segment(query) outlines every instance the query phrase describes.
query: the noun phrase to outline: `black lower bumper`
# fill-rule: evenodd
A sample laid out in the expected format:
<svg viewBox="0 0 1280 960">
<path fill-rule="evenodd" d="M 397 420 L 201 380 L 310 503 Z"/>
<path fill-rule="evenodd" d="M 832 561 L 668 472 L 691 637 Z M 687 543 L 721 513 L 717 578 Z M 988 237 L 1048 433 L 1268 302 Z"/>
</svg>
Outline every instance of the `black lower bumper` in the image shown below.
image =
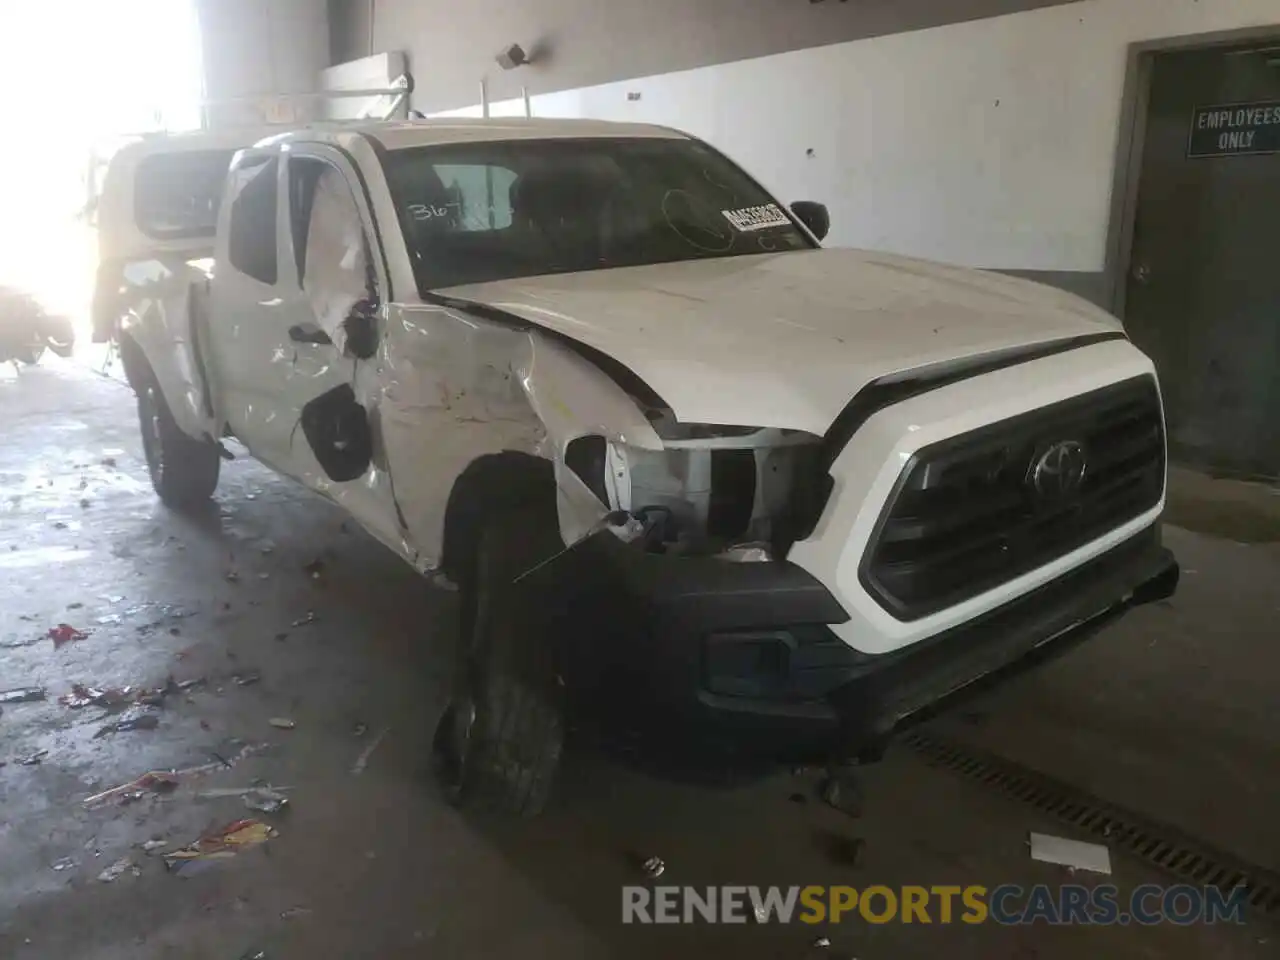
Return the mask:
<svg viewBox="0 0 1280 960">
<path fill-rule="evenodd" d="M 1169 597 L 1177 587 L 1178 566 L 1153 527 L 1075 570 L 966 624 L 887 655 L 864 655 L 843 642 L 828 628 L 848 617 L 823 585 L 790 563 L 735 563 L 703 558 L 673 558 L 643 553 L 603 532 L 535 574 L 529 585 L 542 595 L 562 648 L 562 671 L 570 690 L 631 732 L 658 735 L 674 744 L 692 744 L 791 761 L 873 752 L 893 732 L 954 702 L 957 698 L 1064 651 L 1137 605 Z M 542 589 L 555 590 L 558 600 L 550 600 Z"/>
</svg>

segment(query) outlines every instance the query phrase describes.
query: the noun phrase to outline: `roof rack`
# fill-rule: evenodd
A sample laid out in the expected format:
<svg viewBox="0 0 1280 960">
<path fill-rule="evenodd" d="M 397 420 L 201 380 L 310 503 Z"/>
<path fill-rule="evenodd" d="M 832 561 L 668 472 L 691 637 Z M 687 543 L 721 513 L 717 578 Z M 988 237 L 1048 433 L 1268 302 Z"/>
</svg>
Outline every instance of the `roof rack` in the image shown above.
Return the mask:
<svg viewBox="0 0 1280 960">
<path fill-rule="evenodd" d="M 91 149 L 84 176 L 86 202 L 80 213 L 81 218 L 92 222 L 103 186 L 102 179 L 113 155 L 122 145 L 132 142 L 157 142 L 169 137 L 218 132 L 211 126 L 209 114 L 212 108 L 240 105 L 286 104 L 296 101 L 337 100 L 368 98 L 371 102 L 354 118 L 304 122 L 293 116 L 264 117 L 260 123 L 229 125 L 217 129 L 229 131 L 237 126 L 257 131 L 274 126 L 293 128 L 308 126 L 315 122 L 337 124 L 375 119 L 391 119 L 407 102 L 415 87 L 411 73 L 403 72 L 386 87 L 327 90 L 305 93 L 213 99 L 201 101 L 201 131 L 170 131 L 160 130 L 118 133 L 109 138 L 116 146 L 105 152 L 96 146 Z"/>
<path fill-rule="evenodd" d="M 262 106 L 270 103 L 279 109 L 298 101 L 333 100 L 370 98 L 370 102 L 355 119 L 391 119 L 397 111 L 407 104 L 409 96 L 413 93 L 415 85 L 412 75 L 406 72 L 397 77 L 389 86 L 382 88 L 350 89 L 336 89 L 311 92 L 273 95 L 260 95 L 206 100 L 201 103 L 202 127 L 209 129 L 209 111 L 214 108 L 242 105 Z M 263 122 L 267 125 L 294 125 L 298 123 L 296 117 L 277 114 L 278 119 L 274 119 L 264 110 Z M 377 110 L 379 99 L 390 98 L 381 110 Z"/>
</svg>

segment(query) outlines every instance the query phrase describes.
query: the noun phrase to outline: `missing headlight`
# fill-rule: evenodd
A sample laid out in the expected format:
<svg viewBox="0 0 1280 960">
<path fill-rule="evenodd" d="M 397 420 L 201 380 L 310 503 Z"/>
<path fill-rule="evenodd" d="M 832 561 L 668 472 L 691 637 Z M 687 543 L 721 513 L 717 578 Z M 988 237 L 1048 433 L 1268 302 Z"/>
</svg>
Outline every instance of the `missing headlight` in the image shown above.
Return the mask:
<svg viewBox="0 0 1280 960">
<path fill-rule="evenodd" d="M 795 526 L 796 486 L 806 482 L 819 438 L 793 431 L 753 428 L 748 437 L 712 437 L 702 441 L 667 441 L 663 451 L 619 448 L 604 457 L 605 468 L 597 471 L 598 456 L 590 464 L 596 475 L 605 478 L 606 488 L 626 493 L 627 501 L 609 505 L 646 519 L 650 529 L 644 541 L 648 549 L 681 554 L 718 555 L 737 543 L 773 543 Z M 604 471 L 622 464 L 626 478 L 606 477 Z"/>
<path fill-rule="evenodd" d="M 610 505 L 605 482 L 607 447 L 605 438 L 598 435 L 590 435 L 577 438 L 570 442 L 565 453 L 565 463 L 604 505 Z"/>
<path fill-rule="evenodd" d="M 706 519 L 707 534 L 711 537 L 732 539 L 742 535 L 747 531 L 753 516 L 756 498 L 758 469 L 756 451 L 748 449 L 712 450 L 709 455 L 711 470 Z"/>
</svg>

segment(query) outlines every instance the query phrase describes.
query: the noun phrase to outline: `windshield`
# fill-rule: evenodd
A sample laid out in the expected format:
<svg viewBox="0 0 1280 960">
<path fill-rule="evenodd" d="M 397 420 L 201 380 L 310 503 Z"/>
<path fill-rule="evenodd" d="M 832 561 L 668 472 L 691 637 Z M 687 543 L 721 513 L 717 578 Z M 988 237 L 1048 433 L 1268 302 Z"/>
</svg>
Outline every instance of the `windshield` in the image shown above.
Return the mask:
<svg viewBox="0 0 1280 960">
<path fill-rule="evenodd" d="M 808 248 L 814 244 L 766 192 L 738 167 L 704 144 L 686 139 L 628 139 L 519 140 L 456 144 L 393 151 L 384 155 L 385 171 L 420 290 L 501 279 Z"/>
</svg>

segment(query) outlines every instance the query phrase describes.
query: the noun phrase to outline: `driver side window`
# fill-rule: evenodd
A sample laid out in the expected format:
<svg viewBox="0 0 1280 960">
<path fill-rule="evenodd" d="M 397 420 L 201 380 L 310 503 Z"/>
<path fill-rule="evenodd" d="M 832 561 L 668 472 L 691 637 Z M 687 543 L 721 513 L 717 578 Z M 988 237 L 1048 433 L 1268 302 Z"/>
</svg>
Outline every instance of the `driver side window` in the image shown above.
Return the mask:
<svg viewBox="0 0 1280 960">
<path fill-rule="evenodd" d="M 339 169 L 321 160 L 303 157 L 291 157 L 289 165 L 290 217 L 298 284 L 311 305 L 319 325 L 332 335 L 351 314 L 356 304 L 376 295 L 370 259 L 370 244 L 364 230 L 354 192 Z"/>
<path fill-rule="evenodd" d="M 276 234 L 278 164 L 276 158 L 253 158 L 232 172 L 230 183 L 231 203 L 229 226 L 228 258 L 232 266 L 241 273 L 264 284 L 275 285 L 278 275 Z"/>
</svg>

